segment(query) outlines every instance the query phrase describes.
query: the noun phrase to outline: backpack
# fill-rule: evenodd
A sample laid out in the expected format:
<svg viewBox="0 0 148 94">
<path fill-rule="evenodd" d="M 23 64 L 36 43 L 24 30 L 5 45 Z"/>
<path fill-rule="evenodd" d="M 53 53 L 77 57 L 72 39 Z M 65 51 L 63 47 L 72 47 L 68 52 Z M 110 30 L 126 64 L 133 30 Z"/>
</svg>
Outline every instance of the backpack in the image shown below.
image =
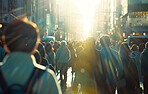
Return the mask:
<svg viewBox="0 0 148 94">
<path fill-rule="evenodd" d="M 20 85 L 19 83 L 15 83 L 9 86 L 8 85 L 2 73 L 1 68 L 0 66 L 0 86 L 2 90 L 0 93 L 3 94 L 31 94 L 29 93 L 33 94 L 34 92 L 33 91 L 33 87 L 42 76 L 43 75 L 45 71 L 37 68 L 35 67 L 32 72 L 25 84 L 26 85 Z"/>
</svg>

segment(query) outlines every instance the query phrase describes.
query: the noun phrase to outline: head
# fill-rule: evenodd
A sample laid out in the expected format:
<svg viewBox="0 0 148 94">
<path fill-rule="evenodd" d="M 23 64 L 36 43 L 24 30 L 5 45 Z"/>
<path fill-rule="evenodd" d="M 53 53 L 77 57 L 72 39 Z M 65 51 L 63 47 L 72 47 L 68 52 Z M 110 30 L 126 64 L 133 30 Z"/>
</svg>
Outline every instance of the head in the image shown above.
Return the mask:
<svg viewBox="0 0 148 94">
<path fill-rule="evenodd" d="M 73 47 L 72 43 L 69 43 L 69 48 L 73 48 Z"/>
<path fill-rule="evenodd" d="M 5 31 L 3 35 L 3 40 L 5 44 L 4 44 L 6 51 L 6 52 L 10 53 L 8 52 L 15 52 L 20 51 L 30 53 L 34 53 L 37 47 L 38 43 L 40 40 L 39 33 L 37 27 L 37 25 L 31 22 L 25 22 L 21 20 L 15 20 L 11 22 L 10 22 L 5 29 Z"/>
<path fill-rule="evenodd" d="M 55 40 L 54 45 L 58 45 L 58 42 L 56 41 Z"/>
<path fill-rule="evenodd" d="M 104 47 L 109 47 L 111 44 L 109 36 L 104 36 L 100 38 L 100 42 L 103 48 Z"/>
<path fill-rule="evenodd" d="M 95 39 L 92 37 L 88 37 L 85 42 L 85 47 L 86 49 L 89 48 L 87 49 L 91 48 L 95 48 Z"/>
<path fill-rule="evenodd" d="M 61 46 L 66 46 L 67 45 L 66 41 L 62 41 L 61 44 Z"/>
<path fill-rule="evenodd" d="M 138 51 L 138 46 L 135 44 L 133 44 L 131 48 L 132 51 Z"/>
<path fill-rule="evenodd" d="M 120 47 L 119 52 L 121 56 L 129 56 L 131 52 L 129 47 L 128 44 L 129 43 L 124 42 L 122 43 L 121 43 Z"/>
<path fill-rule="evenodd" d="M 54 49 L 51 43 L 49 42 L 47 43 L 45 48 L 46 52 L 50 52 L 55 50 Z"/>
</svg>

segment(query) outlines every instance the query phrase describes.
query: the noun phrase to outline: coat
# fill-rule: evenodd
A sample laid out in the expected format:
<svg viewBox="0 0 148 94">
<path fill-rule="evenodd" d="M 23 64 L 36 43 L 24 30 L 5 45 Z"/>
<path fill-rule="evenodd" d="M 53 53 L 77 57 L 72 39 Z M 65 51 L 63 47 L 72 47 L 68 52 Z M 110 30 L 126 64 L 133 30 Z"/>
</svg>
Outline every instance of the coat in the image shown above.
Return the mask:
<svg viewBox="0 0 148 94">
<path fill-rule="evenodd" d="M 47 59 L 50 65 L 51 63 L 53 67 L 54 65 L 55 67 L 55 61 L 56 57 L 54 52 L 48 52 L 47 55 Z"/>
<path fill-rule="evenodd" d="M 28 78 L 31 74 L 34 68 L 35 67 L 36 67 L 42 70 L 45 70 L 44 74 L 42 76 L 38 81 L 33 88 L 33 91 L 37 94 L 61 94 L 61 90 L 56 77 L 54 73 L 49 69 L 45 69 L 47 68 L 41 65 L 37 64 L 34 56 L 28 53 L 22 52 L 12 52 L 5 56 L 5 57 L 2 64 L 1 69 L 4 77 L 8 85 L 10 85 L 18 83 L 21 85 L 24 85 L 28 79 Z"/>
<path fill-rule="evenodd" d="M 107 69 L 107 74 L 106 78 L 107 76 L 106 83 L 108 82 L 112 84 L 116 84 L 117 79 L 116 79 L 118 75 L 119 80 L 121 77 L 122 79 L 123 73 L 123 68 L 120 56 L 119 56 L 118 52 L 109 47 L 105 48 L 105 47 L 101 49 L 101 53 L 103 54 L 104 58 L 103 58 L 106 62 L 105 63 L 107 67 L 108 71 Z M 113 63 L 110 63 L 110 59 L 111 61 Z M 110 65 L 110 64 L 113 66 L 112 68 Z M 114 67 L 116 69 L 111 69 Z"/>
<path fill-rule="evenodd" d="M 57 50 L 56 55 L 56 63 L 69 63 L 69 59 L 71 58 L 69 49 L 64 45 L 63 45 Z"/>
</svg>

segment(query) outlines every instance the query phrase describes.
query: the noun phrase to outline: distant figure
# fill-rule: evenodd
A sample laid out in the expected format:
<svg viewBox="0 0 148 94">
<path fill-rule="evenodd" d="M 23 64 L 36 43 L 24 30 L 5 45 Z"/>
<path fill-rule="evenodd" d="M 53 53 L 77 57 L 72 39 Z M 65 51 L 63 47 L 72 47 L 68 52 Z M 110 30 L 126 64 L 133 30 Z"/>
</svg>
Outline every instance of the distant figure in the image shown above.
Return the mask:
<svg viewBox="0 0 148 94">
<path fill-rule="evenodd" d="M 141 54 L 141 70 L 143 79 L 144 89 L 144 94 L 148 94 L 148 41 L 145 45 L 145 49 L 144 50 Z"/>
<path fill-rule="evenodd" d="M 25 93 L 34 94 L 61 94 L 61 90 L 56 78 L 55 74 L 49 69 L 45 69 L 47 68 L 43 66 L 38 64 L 37 63 L 34 56 L 32 55 L 35 53 L 37 46 L 38 48 L 38 43 L 40 40 L 39 32 L 37 28 L 37 25 L 31 22 L 24 22 L 20 20 L 14 20 L 8 24 L 5 30 L 3 39 L 5 43 L 4 47 L 8 53 L 5 57 L 2 64 L 0 64 L 0 87 L 2 91 L 1 93 L 10 93 L 10 89 L 12 92 L 12 88 L 14 92 L 12 93 L 21 94 L 17 92 L 19 88 Z"/>
<path fill-rule="evenodd" d="M 142 42 L 139 46 L 139 52 L 135 57 L 135 59 L 138 71 L 139 77 L 140 82 L 143 82 L 141 72 L 141 57 L 140 59 L 141 54 L 145 48 L 145 44 L 143 43 Z"/>
<path fill-rule="evenodd" d="M 53 46 L 54 50 L 55 54 L 57 50 L 60 46 L 60 45 L 57 41 L 55 41 Z"/>
<path fill-rule="evenodd" d="M 120 94 L 140 94 L 140 88 L 139 77 L 137 67 L 135 62 L 134 59 L 133 60 L 130 56 L 130 52 L 131 54 L 130 48 L 129 48 L 127 43 L 123 42 L 120 47 L 120 51 L 118 52 L 120 52 L 120 56 L 122 61 L 124 74 L 125 81 L 125 85 L 124 87 L 120 87 L 121 92 L 120 90 L 119 93 Z"/>
<path fill-rule="evenodd" d="M 134 58 L 137 54 L 138 56 L 138 46 L 135 44 L 133 44 L 131 48 L 131 57 Z"/>
<path fill-rule="evenodd" d="M 122 64 L 121 59 L 117 51 L 116 51 L 110 47 L 111 44 L 109 36 L 103 36 L 100 38 L 100 42 L 102 47 L 101 52 L 103 56 L 103 60 L 105 64 L 107 70 L 106 77 L 106 81 L 104 82 L 105 86 L 105 94 L 115 94 L 115 90 L 117 87 L 118 78 L 119 79 L 121 79 L 123 75 L 123 68 Z"/>
<path fill-rule="evenodd" d="M 69 50 L 66 46 L 67 45 L 65 41 L 63 41 L 62 40 L 61 45 L 57 51 L 56 53 L 56 57 L 57 69 L 60 70 L 60 76 L 61 82 L 61 86 L 63 89 L 64 90 L 66 88 L 67 76 L 68 64 L 71 57 L 70 55 L 70 51 Z M 61 76 L 64 75 L 64 78 Z"/>
<path fill-rule="evenodd" d="M 55 66 L 55 58 L 56 58 L 55 54 L 54 49 L 51 43 L 49 43 L 51 42 L 47 43 L 45 48 L 47 55 L 47 59 L 49 62 L 50 65 L 51 63 L 54 68 Z"/>
<path fill-rule="evenodd" d="M 41 64 L 41 59 L 42 61 L 40 53 L 37 49 L 34 54 L 36 61 L 38 64 Z"/>
<path fill-rule="evenodd" d="M 37 49 L 36 52 L 34 54 L 36 60 L 38 64 L 41 64 L 42 62 L 42 58 L 40 53 Z M 53 64 L 46 64 L 48 65 L 43 65 L 47 67 L 45 68 L 48 68 L 52 70 L 52 72 L 53 70 L 55 74 L 55 70 L 53 66 L 51 65 Z"/>
<path fill-rule="evenodd" d="M 82 46 L 82 42 L 78 42 L 76 45 L 76 54 L 78 55 L 84 48 Z"/>
<path fill-rule="evenodd" d="M 41 57 L 41 65 L 45 66 L 49 66 L 49 63 L 47 59 L 45 58 L 47 57 L 44 45 L 41 43 L 40 42 L 37 49 L 40 53 Z"/>
<path fill-rule="evenodd" d="M 71 57 L 69 61 L 69 67 L 73 68 L 72 69 L 72 77 L 74 72 L 74 67 L 76 60 L 76 56 L 77 58 L 76 52 L 72 44 L 73 43 L 69 43 L 69 48 L 71 55 Z"/>
<path fill-rule="evenodd" d="M 103 78 L 104 73 L 101 60 L 102 58 L 99 51 L 97 50 L 96 49 L 95 45 L 95 41 L 93 37 L 88 37 L 90 38 L 87 38 L 84 44 L 84 50 L 83 50 L 78 54 L 75 67 L 75 78 L 73 86 L 73 89 L 75 93 L 76 94 L 78 93 L 78 89 L 77 87 L 79 84 L 80 82 L 81 86 L 82 94 L 105 94 L 102 91 L 104 90 L 101 88 L 105 80 L 105 77 L 104 80 L 100 81 L 101 78 Z"/>
</svg>

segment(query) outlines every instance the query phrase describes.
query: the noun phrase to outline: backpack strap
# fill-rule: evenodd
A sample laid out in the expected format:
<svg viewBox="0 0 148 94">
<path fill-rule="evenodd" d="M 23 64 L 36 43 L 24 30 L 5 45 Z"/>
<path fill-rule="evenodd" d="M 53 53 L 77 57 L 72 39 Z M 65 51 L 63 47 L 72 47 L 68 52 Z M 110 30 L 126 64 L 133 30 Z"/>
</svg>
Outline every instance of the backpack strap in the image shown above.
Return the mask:
<svg viewBox="0 0 148 94">
<path fill-rule="evenodd" d="M 46 70 L 42 70 L 35 67 L 27 81 L 25 85 L 24 86 L 23 90 L 27 92 L 25 93 L 29 93 L 30 94 L 30 93 L 34 94 L 33 89 L 33 88 L 35 85 L 36 83 L 37 85 L 38 80 L 41 78 L 45 71 Z"/>
<path fill-rule="evenodd" d="M 40 78 L 41 76 L 42 78 L 43 73 L 44 75 L 45 70 L 42 70 L 35 67 L 34 68 L 26 83 L 24 86 L 17 84 L 13 84 L 9 86 L 8 86 L 7 82 L 6 82 L 1 70 L 1 66 L 0 68 L 0 86 L 2 89 L 2 94 L 4 94 L 8 91 L 7 90 L 11 89 L 11 87 L 16 86 L 22 87 L 23 91 L 27 93 L 28 94 L 34 94 L 33 91 L 33 86 L 35 86 L 35 85 Z"/>
</svg>

